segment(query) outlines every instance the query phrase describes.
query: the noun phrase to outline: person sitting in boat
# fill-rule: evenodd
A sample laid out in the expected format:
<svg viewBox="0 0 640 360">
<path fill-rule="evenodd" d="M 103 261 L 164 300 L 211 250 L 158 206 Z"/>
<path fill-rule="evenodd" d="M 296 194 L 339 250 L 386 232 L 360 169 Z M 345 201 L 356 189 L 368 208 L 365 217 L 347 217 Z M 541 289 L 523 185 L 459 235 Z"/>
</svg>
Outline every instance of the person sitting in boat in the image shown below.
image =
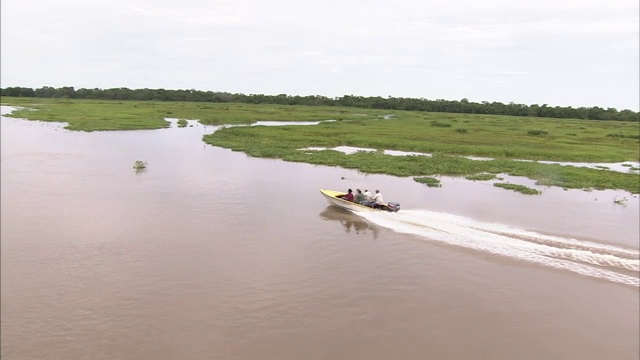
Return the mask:
<svg viewBox="0 0 640 360">
<path fill-rule="evenodd" d="M 344 197 L 345 200 L 352 202 L 354 201 L 354 196 L 352 190 L 353 189 L 348 189 L 348 191 L 346 195 Z"/>
<path fill-rule="evenodd" d="M 360 189 L 357 189 L 356 191 L 355 202 L 359 204 L 362 204 L 363 201 L 365 201 L 365 196 Z"/>
<path fill-rule="evenodd" d="M 382 194 L 378 191 L 380 190 L 376 190 L 375 193 L 375 195 L 373 197 L 373 202 L 372 207 L 377 208 L 383 208 L 385 204 L 384 201 Z"/>
<path fill-rule="evenodd" d="M 360 202 L 361 205 L 370 206 L 373 200 L 372 199 L 372 195 L 366 188 L 363 194 L 364 196 L 364 200 Z"/>
</svg>

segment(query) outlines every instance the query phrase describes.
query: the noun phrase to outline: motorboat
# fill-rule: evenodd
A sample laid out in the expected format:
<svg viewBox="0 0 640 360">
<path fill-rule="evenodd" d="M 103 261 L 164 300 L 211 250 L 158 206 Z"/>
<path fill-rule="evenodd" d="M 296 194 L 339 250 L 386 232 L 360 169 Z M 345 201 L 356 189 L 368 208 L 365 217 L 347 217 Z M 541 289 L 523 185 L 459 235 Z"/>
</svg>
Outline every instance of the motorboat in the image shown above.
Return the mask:
<svg viewBox="0 0 640 360">
<path fill-rule="evenodd" d="M 321 193 L 330 204 L 336 206 L 352 211 L 359 212 L 363 211 L 378 212 L 382 211 L 393 212 L 398 212 L 400 209 L 400 204 L 396 202 L 390 202 L 374 207 L 364 205 L 344 199 L 346 192 L 332 190 L 326 189 L 320 189 Z"/>
</svg>

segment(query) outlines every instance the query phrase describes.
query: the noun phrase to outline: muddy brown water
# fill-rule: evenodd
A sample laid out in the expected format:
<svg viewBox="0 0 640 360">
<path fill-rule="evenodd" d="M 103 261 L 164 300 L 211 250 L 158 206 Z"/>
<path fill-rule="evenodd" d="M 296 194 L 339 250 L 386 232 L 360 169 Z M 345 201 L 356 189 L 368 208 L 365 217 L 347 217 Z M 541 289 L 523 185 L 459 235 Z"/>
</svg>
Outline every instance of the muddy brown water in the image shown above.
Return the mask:
<svg viewBox="0 0 640 360">
<path fill-rule="evenodd" d="M 528 196 L 491 186 L 491 182 L 442 177 L 443 188 L 429 188 L 408 178 L 364 174 L 339 168 L 251 158 L 243 154 L 203 144 L 200 137 L 216 129 L 191 122 L 191 127 L 147 131 L 69 132 L 57 124 L 1 118 L 1 359 L 637 359 L 640 351 L 638 266 L 639 198 L 620 191 L 587 191 L 544 188 L 541 196 Z M 380 189 L 387 200 L 401 202 L 402 210 L 396 214 L 357 215 L 329 206 L 317 190 L 350 188 Z M 131 166 L 137 159 L 149 162 L 147 170 L 137 174 Z M 536 187 L 529 179 L 508 178 L 513 182 Z M 621 206 L 613 198 L 628 198 Z"/>
</svg>

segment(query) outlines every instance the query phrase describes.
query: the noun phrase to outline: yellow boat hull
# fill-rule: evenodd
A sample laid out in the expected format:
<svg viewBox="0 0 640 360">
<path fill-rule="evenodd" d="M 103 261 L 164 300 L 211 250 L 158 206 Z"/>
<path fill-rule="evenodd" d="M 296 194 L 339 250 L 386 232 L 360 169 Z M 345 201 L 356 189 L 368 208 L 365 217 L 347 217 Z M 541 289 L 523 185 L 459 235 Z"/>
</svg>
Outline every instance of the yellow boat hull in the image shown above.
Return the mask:
<svg viewBox="0 0 640 360">
<path fill-rule="evenodd" d="M 349 201 L 342 198 L 347 193 L 338 191 L 326 189 L 320 189 L 321 194 L 325 197 L 329 204 L 343 208 L 351 211 L 360 212 L 364 211 L 373 212 L 388 211 L 395 212 L 399 211 L 399 204 L 395 203 L 388 203 L 383 205 L 383 208 L 373 208 L 368 206 L 362 205 L 358 203 Z"/>
</svg>

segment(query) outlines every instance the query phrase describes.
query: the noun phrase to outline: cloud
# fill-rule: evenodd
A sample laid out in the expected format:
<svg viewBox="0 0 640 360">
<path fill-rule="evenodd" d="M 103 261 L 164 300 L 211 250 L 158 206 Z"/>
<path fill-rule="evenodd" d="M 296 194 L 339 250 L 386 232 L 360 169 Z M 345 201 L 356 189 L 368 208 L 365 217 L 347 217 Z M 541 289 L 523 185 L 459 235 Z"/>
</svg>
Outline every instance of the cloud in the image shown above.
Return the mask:
<svg viewBox="0 0 640 360">
<path fill-rule="evenodd" d="M 346 94 L 460 99 L 584 106 L 597 106 L 638 109 L 639 68 L 638 3 L 624 0 L 558 1 L 489 0 L 485 1 L 362 1 L 350 0 L 313 3 L 276 0 L 268 2 L 253 0 L 218 1 L 188 0 L 178 2 L 161 0 L 101 1 L 40 0 L 28 1 L 8 0 L 2 2 L 2 86 L 148 87 L 193 88 L 234 92 L 338 96 Z M 564 89 L 555 93 L 548 88 Z"/>
</svg>

